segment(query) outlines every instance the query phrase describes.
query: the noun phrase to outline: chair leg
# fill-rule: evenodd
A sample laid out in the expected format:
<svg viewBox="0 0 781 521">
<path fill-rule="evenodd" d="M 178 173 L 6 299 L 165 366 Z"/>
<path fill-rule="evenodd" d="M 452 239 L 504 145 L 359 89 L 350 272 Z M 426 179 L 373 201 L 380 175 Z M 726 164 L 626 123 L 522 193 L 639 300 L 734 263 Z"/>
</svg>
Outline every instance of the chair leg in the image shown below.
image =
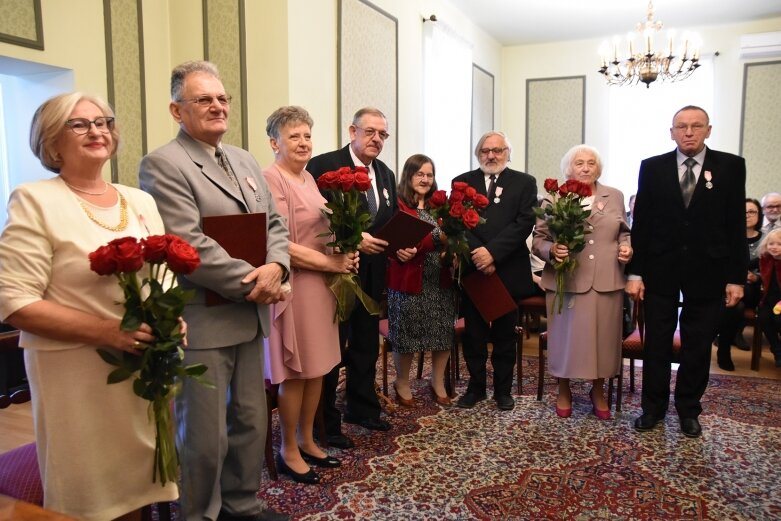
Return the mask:
<svg viewBox="0 0 781 521">
<path fill-rule="evenodd" d="M 516 367 L 517 389 L 517 395 L 521 396 L 523 395 L 522 376 L 522 354 L 523 350 L 524 328 L 516 325 L 515 330 L 517 336 L 516 347 Z"/>
<path fill-rule="evenodd" d="M 159 521 L 172 521 L 171 510 L 171 506 L 170 502 L 161 502 L 157 504 L 158 517 Z"/>
<path fill-rule="evenodd" d="M 539 341 L 538 354 L 538 379 L 537 398 L 538 402 L 542 400 L 544 381 L 545 365 L 544 344 L 543 346 L 544 339 L 543 341 L 542 336 Z"/>
<path fill-rule="evenodd" d="M 446 396 L 450 397 L 454 396 L 455 383 L 454 382 L 452 360 L 452 355 L 448 357 L 446 362 L 445 377 L 445 386 Z"/>
<path fill-rule="evenodd" d="M 614 386 L 614 378 L 616 377 L 612 377 L 608 379 L 608 390 L 607 395 L 608 409 L 609 411 L 612 407 L 613 398 Z"/>
<path fill-rule="evenodd" d="M 622 396 L 623 390 L 623 362 L 622 366 L 619 371 L 618 375 L 618 379 L 616 393 L 616 411 L 619 412 L 621 411 Z"/>
<path fill-rule="evenodd" d="M 634 393 L 635 391 L 635 360 L 634 358 L 630 358 L 630 392 Z"/>
<path fill-rule="evenodd" d="M 266 391 L 267 411 L 267 428 L 265 450 L 265 461 L 269 476 L 274 481 L 278 481 L 278 474 L 274 458 L 272 434 L 272 424 L 273 406 L 272 399 L 269 393 Z"/>
<path fill-rule="evenodd" d="M 422 377 L 424 364 L 424 360 L 425 352 L 420 352 L 419 355 L 418 360 L 417 375 L 417 379 L 421 379 Z M 433 354 L 432 356 L 432 365 L 433 363 Z"/>
<path fill-rule="evenodd" d="M 383 337 L 382 348 L 382 382 L 383 394 L 388 397 L 388 351 L 390 346 L 387 339 Z"/>
<path fill-rule="evenodd" d="M 754 371 L 759 371 L 762 347 L 762 331 L 757 319 L 754 322 L 754 330 L 752 338 L 751 357 L 751 363 L 750 368 Z"/>
</svg>

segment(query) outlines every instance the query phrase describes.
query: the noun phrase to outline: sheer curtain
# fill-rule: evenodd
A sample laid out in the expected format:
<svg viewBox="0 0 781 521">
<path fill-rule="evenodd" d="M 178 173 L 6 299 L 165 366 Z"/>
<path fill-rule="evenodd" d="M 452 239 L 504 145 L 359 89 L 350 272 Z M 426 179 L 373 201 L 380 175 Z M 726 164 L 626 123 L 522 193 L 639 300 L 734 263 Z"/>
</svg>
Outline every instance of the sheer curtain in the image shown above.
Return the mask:
<svg viewBox="0 0 781 521">
<path fill-rule="evenodd" d="M 669 129 L 672 125 L 673 114 L 685 105 L 697 105 L 711 113 L 713 105 L 713 59 L 704 59 L 700 68 L 686 80 L 674 83 L 654 83 L 648 89 L 641 85 L 629 87 L 610 87 L 609 100 L 609 157 L 603 157 L 605 164 L 601 181 L 622 191 L 626 202 L 637 189 L 637 178 L 640 161 L 645 158 L 673 150 L 675 145 L 670 136 Z"/>
<path fill-rule="evenodd" d="M 437 172 L 437 182 L 440 188 L 448 190 L 453 178 L 470 169 L 470 139 L 471 117 L 472 75 L 472 53 L 470 45 L 459 36 L 448 26 L 439 21 L 432 23 L 427 22 L 423 24 L 424 34 L 424 135 L 423 152 L 434 160 Z"/>
</svg>

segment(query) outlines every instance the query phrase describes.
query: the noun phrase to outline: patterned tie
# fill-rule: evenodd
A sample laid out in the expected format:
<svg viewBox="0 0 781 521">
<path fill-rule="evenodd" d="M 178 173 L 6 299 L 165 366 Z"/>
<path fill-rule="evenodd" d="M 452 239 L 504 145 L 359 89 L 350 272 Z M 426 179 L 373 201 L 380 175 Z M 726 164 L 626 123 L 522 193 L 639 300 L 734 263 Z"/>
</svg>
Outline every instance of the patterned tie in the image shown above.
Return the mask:
<svg viewBox="0 0 781 521">
<path fill-rule="evenodd" d="M 687 168 L 681 180 L 681 188 L 684 205 L 688 208 L 696 183 L 695 176 L 693 170 L 693 166 L 697 164 L 696 160 L 690 157 L 685 160 L 684 163 Z"/>
<path fill-rule="evenodd" d="M 374 187 L 374 182 L 372 182 L 369 188 L 366 193 L 367 201 L 368 208 L 372 217 L 376 216 L 378 210 Z"/>
<path fill-rule="evenodd" d="M 216 160 L 219 165 L 224 171 L 234 186 L 238 188 L 239 184 L 223 149 L 217 147 L 215 154 Z"/>
<path fill-rule="evenodd" d="M 492 173 L 489 177 L 488 197 L 489 201 L 493 201 L 496 187 L 496 175 Z"/>
</svg>

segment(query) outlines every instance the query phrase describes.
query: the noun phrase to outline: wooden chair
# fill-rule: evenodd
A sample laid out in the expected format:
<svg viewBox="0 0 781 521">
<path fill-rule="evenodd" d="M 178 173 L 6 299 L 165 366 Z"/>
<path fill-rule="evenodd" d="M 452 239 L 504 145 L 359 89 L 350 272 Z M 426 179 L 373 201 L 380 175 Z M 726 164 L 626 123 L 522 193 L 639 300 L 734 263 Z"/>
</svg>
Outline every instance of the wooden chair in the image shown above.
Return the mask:
<svg viewBox="0 0 781 521">
<path fill-rule="evenodd" d="M 12 404 L 24 403 L 30 400 L 30 391 L 24 375 L 24 369 L 21 350 L 17 348 L 20 334 L 18 330 L 0 332 L 0 358 L 2 362 L 0 366 L 0 409 L 8 407 Z"/>
<path fill-rule="evenodd" d="M 750 366 L 751 370 L 757 371 L 759 370 L 762 347 L 762 331 L 757 319 L 756 309 L 747 307 L 744 311 L 744 318 L 746 325 L 750 325 L 753 329 L 751 349 L 751 361 Z"/>
<path fill-rule="evenodd" d="M 519 320 L 523 322 L 523 326 L 525 330 L 526 338 L 529 339 L 531 330 L 534 324 L 539 330 L 542 317 L 546 316 L 546 301 L 544 295 L 533 295 L 533 296 L 521 299 L 517 303 L 519 310 Z"/>
</svg>

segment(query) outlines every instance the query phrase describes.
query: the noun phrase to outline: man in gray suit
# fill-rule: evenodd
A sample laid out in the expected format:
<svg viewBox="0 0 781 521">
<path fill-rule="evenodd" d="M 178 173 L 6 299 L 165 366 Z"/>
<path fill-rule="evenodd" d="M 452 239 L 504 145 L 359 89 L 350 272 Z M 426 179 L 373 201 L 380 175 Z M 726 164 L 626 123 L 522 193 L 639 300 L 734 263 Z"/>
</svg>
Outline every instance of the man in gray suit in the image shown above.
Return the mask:
<svg viewBox="0 0 781 521">
<path fill-rule="evenodd" d="M 179 279 L 180 286 L 197 292 L 182 314 L 188 325 L 189 346 L 185 351 L 185 364 L 202 363 L 209 367 L 205 377 L 216 386 L 214 390 L 186 379 L 175 406 L 178 425 L 177 443 L 182 466 L 181 501 L 184 517 L 188 520 L 274 520 L 288 517 L 266 508 L 257 499 L 263 464 L 267 416 L 263 372 L 263 338 L 270 330 L 269 305 L 285 298 L 281 286 L 289 271 L 288 230 L 274 203 L 256 160 L 245 150 L 220 143 L 227 130 L 230 102 L 214 65 L 204 61 L 183 63 L 172 71 L 170 112 L 181 128 L 176 138 L 143 158 L 139 175 L 141 188 L 154 196 L 168 233 L 177 234 L 198 249 L 202 264 L 193 274 Z M 267 236 L 266 264 L 258 267 L 230 256 L 220 245 L 202 232 L 202 217 L 245 213 L 266 213 Z M 216 292 L 229 302 L 218 306 L 206 306 L 206 291 Z"/>
</svg>

